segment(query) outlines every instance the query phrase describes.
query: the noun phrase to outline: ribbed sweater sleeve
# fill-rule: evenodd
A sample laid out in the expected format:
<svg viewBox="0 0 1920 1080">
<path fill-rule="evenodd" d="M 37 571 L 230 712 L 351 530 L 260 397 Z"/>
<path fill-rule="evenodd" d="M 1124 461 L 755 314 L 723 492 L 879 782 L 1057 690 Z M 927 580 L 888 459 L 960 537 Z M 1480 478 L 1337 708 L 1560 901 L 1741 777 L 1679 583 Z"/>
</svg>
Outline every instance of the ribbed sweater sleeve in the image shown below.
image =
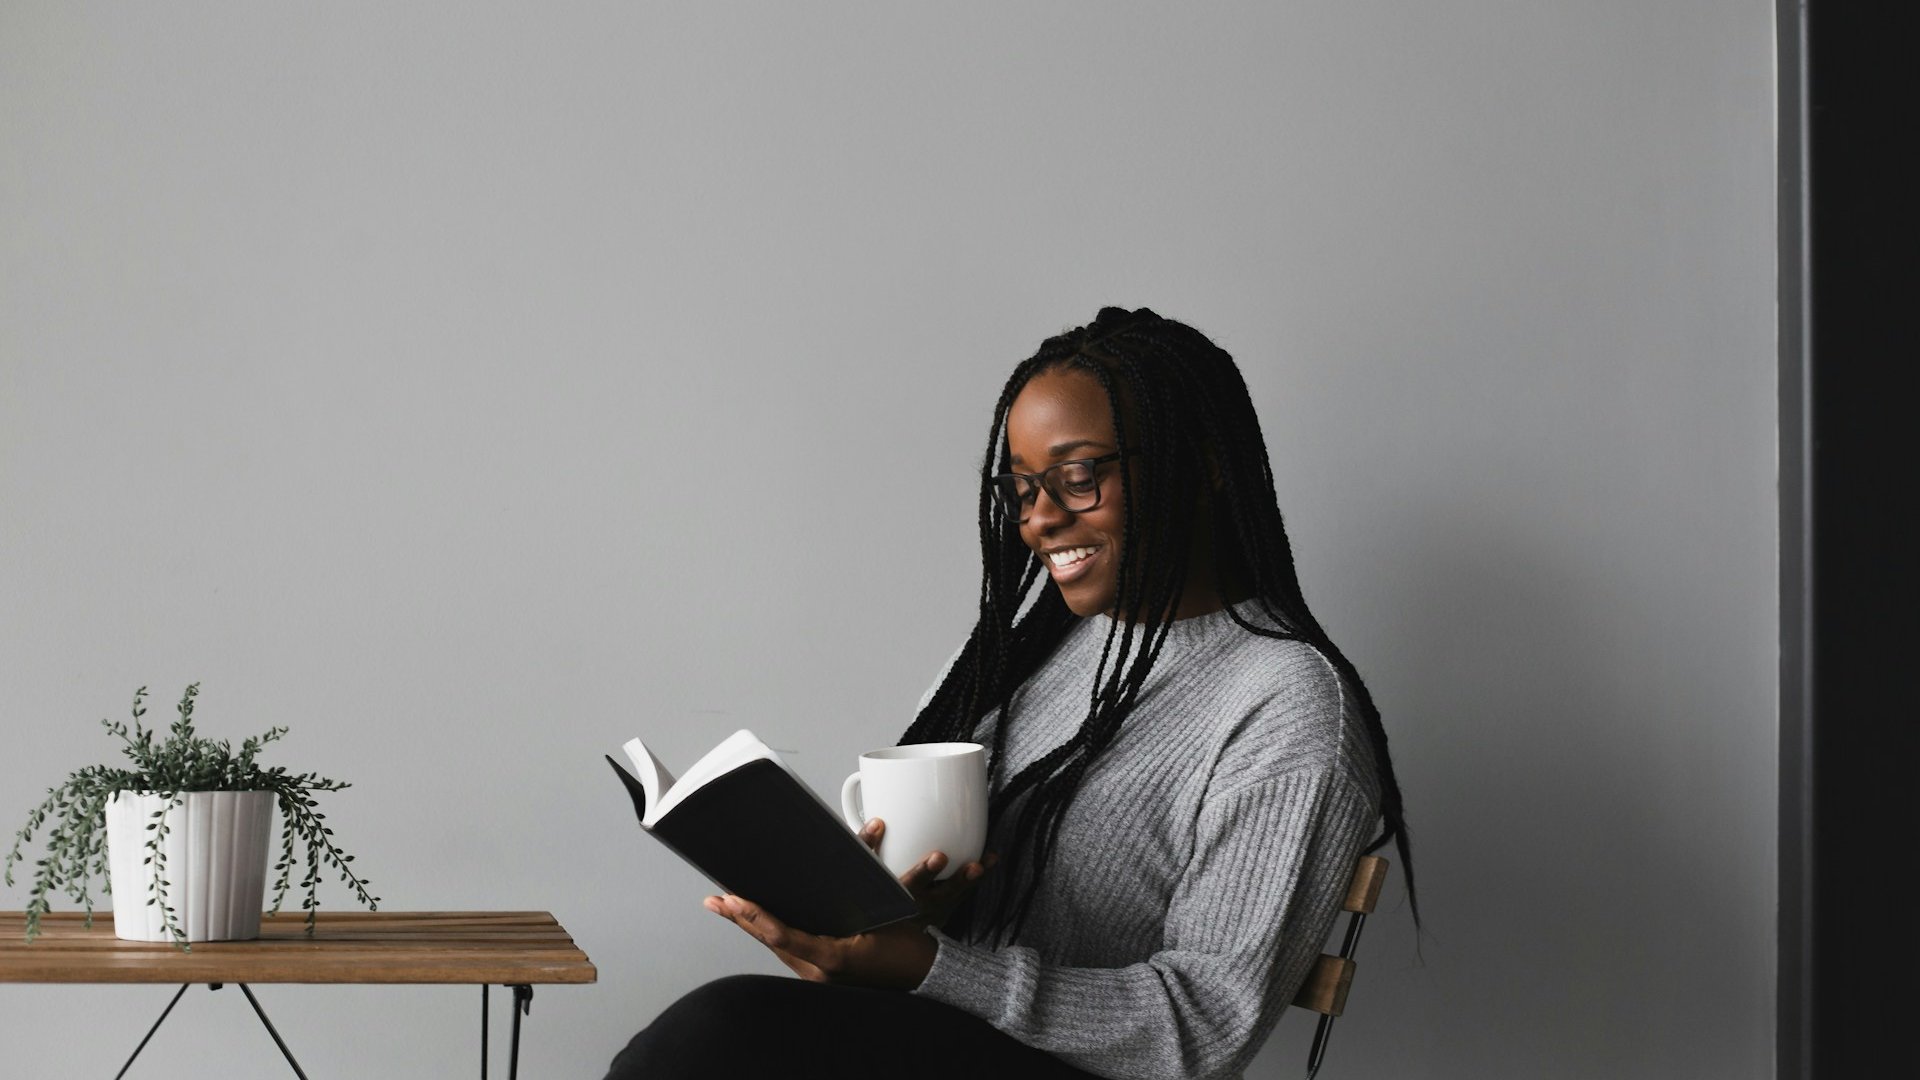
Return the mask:
<svg viewBox="0 0 1920 1080">
<path fill-rule="evenodd" d="M 1365 720 L 1334 667 L 1310 643 L 1251 634 L 1224 611 L 1174 622 L 1165 648 L 1114 741 L 1086 774 L 1061 822 L 1058 843 L 1016 939 L 991 947 L 932 932 L 938 944 L 935 963 L 915 992 L 977 1015 L 1008 1034 L 1090 1073 L 1114 1078 L 1231 1078 L 1244 1070 L 1301 984 L 1331 929 L 1356 859 L 1378 826 L 1379 782 Z M 1014 695 L 1008 713 L 984 718 L 984 728 L 1006 723 L 1004 777 L 1072 737 L 1084 721 L 1093 672 L 1116 624 L 1095 615 L 1080 623 Z M 988 850 L 1004 850 L 1017 818 L 997 823 Z M 991 876 L 981 887 L 982 908 L 1011 883 Z"/>
<path fill-rule="evenodd" d="M 939 944 L 936 962 L 917 992 L 979 1016 L 1021 1041 L 1098 1075 L 1117 1078 L 1213 1078 L 1237 1075 L 1244 1069 L 1303 980 L 1330 927 L 1345 889 L 1312 888 L 1309 883 L 1345 882 L 1377 815 L 1371 801 L 1346 768 L 1328 760 L 1244 785 L 1207 801 L 1198 818 L 1195 857 L 1180 876 L 1165 920 L 1164 947 L 1143 961 L 1116 968 L 1068 967 L 1043 963 L 1035 949 L 1019 945 L 993 949 L 962 943 L 933 930 Z"/>
</svg>

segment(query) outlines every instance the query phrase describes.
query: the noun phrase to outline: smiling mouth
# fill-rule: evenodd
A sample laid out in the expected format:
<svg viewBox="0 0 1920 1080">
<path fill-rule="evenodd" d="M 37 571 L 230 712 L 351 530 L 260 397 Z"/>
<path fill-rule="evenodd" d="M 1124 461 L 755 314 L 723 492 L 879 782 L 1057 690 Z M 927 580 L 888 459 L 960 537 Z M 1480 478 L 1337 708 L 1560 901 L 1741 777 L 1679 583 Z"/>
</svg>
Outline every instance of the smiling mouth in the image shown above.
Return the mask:
<svg viewBox="0 0 1920 1080">
<path fill-rule="evenodd" d="M 1043 556 L 1047 562 L 1051 576 L 1056 583 L 1065 583 L 1078 578 L 1087 572 L 1101 548 L 1097 546 L 1084 546 L 1048 553 Z"/>
<path fill-rule="evenodd" d="M 1049 553 L 1047 557 L 1054 566 L 1059 567 L 1069 566 L 1091 556 L 1097 549 L 1092 546 L 1086 546 Z"/>
</svg>

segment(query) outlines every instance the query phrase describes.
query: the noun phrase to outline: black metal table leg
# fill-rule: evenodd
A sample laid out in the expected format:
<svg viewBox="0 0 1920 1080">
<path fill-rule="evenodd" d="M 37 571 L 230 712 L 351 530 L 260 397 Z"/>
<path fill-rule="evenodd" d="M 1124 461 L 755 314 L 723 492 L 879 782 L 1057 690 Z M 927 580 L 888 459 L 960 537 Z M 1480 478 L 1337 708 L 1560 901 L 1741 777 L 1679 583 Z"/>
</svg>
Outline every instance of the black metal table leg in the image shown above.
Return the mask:
<svg viewBox="0 0 1920 1080">
<path fill-rule="evenodd" d="M 300 1080 L 308 1079 L 294 1058 L 286 1044 L 272 1024 L 250 989 L 246 984 L 237 984 L 274 1040 L 276 1044 Z"/>
<path fill-rule="evenodd" d="M 153 1036 L 191 984 L 183 984 L 174 996 L 136 1048 L 116 1075 L 115 1080 L 121 1080 L 125 1075 L 128 1069 Z"/>
<path fill-rule="evenodd" d="M 531 985 L 517 983 L 513 988 L 514 994 L 513 1017 L 509 1080 L 517 1080 L 517 1069 L 522 1015 L 530 1015 L 533 992 Z"/>
<path fill-rule="evenodd" d="M 522 1015 L 530 1015 L 533 990 L 529 984 L 513 984 L 513 1016 L 509 1070 L 509 1080 L 517 1080 L 518 1060 Z M 309 1080 L 247 984 L 237 984 L 299 1080 Z M 115 1080 L 123 1080 L 129 1069 L 191 985 L 182 985 L 115 1076 Z M 488 1073 L 489 1039 L 489 984 L 482 984 L 481 1049 L 481 1080 L 486 1080 Z M 209 990 L 222 989 L 223 983 L 208 983 Z"/>
<path fill-rule="evenodd" d="M 296 1075 L 302 1080 L 309 1080 L 246 984 L 238 984 L 241 989 Z M 115 1080 L 121 1080 L 191 984 L 183 984 L 116 1075 Z M 210 991 L 216 991 L 224 987 L 223 983 L 214 982 L 207 984 Z"/>
</svg>

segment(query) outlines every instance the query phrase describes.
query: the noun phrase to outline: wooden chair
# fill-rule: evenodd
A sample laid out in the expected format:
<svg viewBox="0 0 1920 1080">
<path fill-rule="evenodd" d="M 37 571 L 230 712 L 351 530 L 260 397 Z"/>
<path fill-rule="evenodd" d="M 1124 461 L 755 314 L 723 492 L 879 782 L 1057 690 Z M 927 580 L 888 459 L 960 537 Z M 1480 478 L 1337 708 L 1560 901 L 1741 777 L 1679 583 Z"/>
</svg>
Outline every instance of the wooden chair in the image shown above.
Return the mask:
<svg viewBox="0 0 1920 1080">
<path fill-rule="evenodd" d="M 1319 1070 L 1334 1019 L 1343 1013 L 1357 966 L 1353 957 L 1365 918 L 1374 912 L 1389 865 L 1387 859 L 1377 856 L 1362 856 L 1357 863 L 1343 907 L 1350 917 L 1338 955 L 1324 954 L 1319 956 L 1292 1004 L 1321 1014 L 1308 1062 L 1308 1079 L 1313 1080 Z"/>
</svg>

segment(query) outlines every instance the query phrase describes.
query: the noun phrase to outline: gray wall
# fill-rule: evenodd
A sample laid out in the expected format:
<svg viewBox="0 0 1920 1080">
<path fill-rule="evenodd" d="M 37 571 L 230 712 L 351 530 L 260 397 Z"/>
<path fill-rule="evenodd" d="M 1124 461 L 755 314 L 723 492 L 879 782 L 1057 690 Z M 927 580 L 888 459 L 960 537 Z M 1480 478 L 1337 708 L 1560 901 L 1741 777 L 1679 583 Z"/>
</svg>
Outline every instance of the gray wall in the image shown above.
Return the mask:
<svg viewBox="0 0 1920 1080">
<path fill-rule="evenodd" d="M 1310 600 L 1374 686 L 1404 780 L 1429 931 L 1417 948 L 1397 878 L 1364 944 L 1362 974 L 1326 1076 L 1756 1077 L 1771 1069 L 1777 668 L 1772 7 L 1765 2 L 1383 4 L 1347 1 L 1128 11 L 1109 5 L 275 5 L 7 4 L 0 12 L 0 612 L 3 839 L 47 784 L 112 752 L 97 724 L 145 683 L 165 702 L 197 678 L 205 730 L 236 737 L 288 723 L 281 761 L 354 781 L 327 804 L 391 908 L 550 908 L 601 967 L 597 987 L 541 990 L 525 1048 L 531 1075 L 595 1075 L 632 1030 L 697 981 L 775 962 L 698 906 L 704 883 L 637 832 L 599 756 L 638 732 L 683 763 L 734 728 L 751 725 L 825 788 L 861 749 L 889 741 L 970 621 L 978 574 L 971 478 L 1001 379 L 1041 339 L 1111 303 L 1146 304 L 1204 328 L 1238 357 L 1257 398 Z M 473 1071 L 475 995 L 467 989 L 268 988 L 262 999 L 313 1075 L 462 1076 Z M 164 989 L 0 987 L 1 1073 L 105 1075 L 164 1004 Z M 190 996 L 142 1059 L 142 1077 L 199 1076 L 216 1054 L 265 1075 L 277 1059 L 240 998 Z M 1313 1025 L 1287 1017 L 1254 1075 L 1295 1075 Z"/>
</svg>

